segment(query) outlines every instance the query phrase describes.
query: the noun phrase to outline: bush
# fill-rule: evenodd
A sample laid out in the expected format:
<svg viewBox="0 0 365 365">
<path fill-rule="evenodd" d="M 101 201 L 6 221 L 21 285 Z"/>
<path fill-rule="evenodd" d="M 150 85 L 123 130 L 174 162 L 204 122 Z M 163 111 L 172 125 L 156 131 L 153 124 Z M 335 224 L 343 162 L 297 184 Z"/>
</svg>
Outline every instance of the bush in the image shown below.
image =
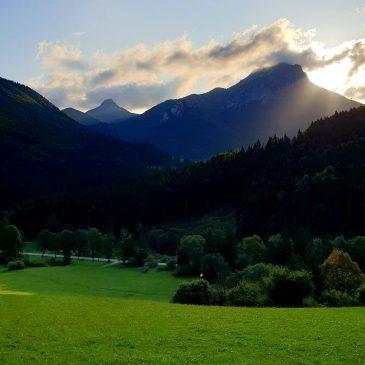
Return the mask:
<svg viewBox="0 0 365 365">
<path fill-rule="evenodd" d="M 259 263 L 255 265 L 250 265 L 241 271 L 237 271 L 230 274 L 225 283 L 226 288 L 233 288 L 237 286 L 241 281 L 245 281 L 256 282 L 265 285 L 269 279 L 269 277 L 275 268 L 276 267 L 270 264 Z"/>
<path fill-rule="evenodd" d="M 46 262 L 42 261 L 31 261 L 29 258 L 25 258 L 23 261 L 26 267 L 31 267 L 35 268 L 40 267 L 45 267 L 47 266 Z"/>
<path fill-rule="evenodd" d="M 147 265 L 149 268 L 150 269 L 156 268 L 158 266 L 158 262 L 155 260 L 147 260 L 149 261 L 145 261 L 145 266 Z"/>
<path fill-rule="evenodd" d="M 286 268 L 276 268 L 273 272 L 269 286 L 269 296 L 274 306 L 285 307 L 301 307 L 305 298 L 312 295 L 314 287 L 311 276 L 311 274 L 306 271 L 291 271 Z"/>
<path fill-rule="evenodd" d="M 65 266 L 68 264 L 63 261 L 65 260 L 59 260 L 55 258 L 52 258 L 46 261 L 46 263 L 47 265 L 52 266 Z"/>
<path fill-rule="evenodd" d="M 303 307 L 320 307 L 321 305 L 311 296 L 306 298 L 303 301 Z"/>
<path fill-rule="evenodd" d="M 130 267 L 138 267 L 143 266 L 143 262 L 141 265 L 141 262 L 134 257 L 130 257 L 125 263 L 125 266 Z"/>
<path fill-rule="evenodd" d="M 17 260 L 19 261 L 12 261 L 8 262 L 7 267 L 8 270 L 20 270 L 25 268 L 25 265 L 23 261 Z"/>
<path fill-rule="evenodd" d="M 364 284 L 358 288 L 357 293 L 358 299 L 361 304 L 365 305 L 365 284 Z"/>
<path fill-rule="evenodd" d="M 208 281 L 202 279 L 198 279 L 188 283 L 182 283 L 178 288 L 173 298 L 173 303 L 189 304 L 204 305 L 211 304 L 214 300 L 212 289 Z"/>
<path fill-rule="evenodd" d="M 358 302 L 355 297 L 343 292 L 334 289 L 328 290 L 327 290 L 323 292 L 320 299 L 321 303 L 325 305 L 325 306 L 334 307 L 342 307 L 355 306 L 359 303 Z"/>
<path fill-rule="evenodd" d="M 175 260 L 171 259 L 173 260 L 168 260 L 166 263 L 166 265 L 165 270 L 168 271 L 172 271 L 176 269 L 176 260 Z"/>
<path fill-rule="evenodd" d="M 228 290 L 226 294 L 226 304 L 234 306 L 262 306 L 267 304 L 267 298 L 264 294 L 259 284 L 245 281 L 241 281 L 237 286 L 233 288 Z"/>
<path fill-rule="evenodd" d="M 178 277 L 185 276 L 194 276 L 196 272 L 195 268 L 190 264 L 186 264 L 182 266 L 180 266 L 180 265 L 176 267 L 173 274 Z"/>
</svg>

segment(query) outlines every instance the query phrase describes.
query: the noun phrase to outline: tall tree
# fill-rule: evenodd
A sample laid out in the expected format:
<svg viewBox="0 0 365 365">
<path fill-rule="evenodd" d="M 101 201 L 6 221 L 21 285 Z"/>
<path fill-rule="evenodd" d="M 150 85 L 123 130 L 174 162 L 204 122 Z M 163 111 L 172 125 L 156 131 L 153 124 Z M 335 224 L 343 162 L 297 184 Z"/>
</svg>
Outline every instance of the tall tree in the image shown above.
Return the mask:
<svg viewBox="0 0 365 365">
<path fill-rule="evenodd" d="M 324 285 L 326 289 L 333 289 L 344 292 L 348 292 L 354 290 L 360 286 L 365 280 L 365 276 L 361 271 L 357 263 L 352 260 L 349 254 L 338 249 L 334 249 L 327 259 L 324 262 L 321 266 L 322 271 L 324 279 Z"/>
<path fill-rule="evenodd" d="M 2 256 L 7 260 L 15 258 L 19 256 L 22 248 L 22 238 L 20 233 L 16 226 L 12 225 L 7 225 L 2 231 L 0 235 L 0 248 L 2 252 Z"/>
</svg>

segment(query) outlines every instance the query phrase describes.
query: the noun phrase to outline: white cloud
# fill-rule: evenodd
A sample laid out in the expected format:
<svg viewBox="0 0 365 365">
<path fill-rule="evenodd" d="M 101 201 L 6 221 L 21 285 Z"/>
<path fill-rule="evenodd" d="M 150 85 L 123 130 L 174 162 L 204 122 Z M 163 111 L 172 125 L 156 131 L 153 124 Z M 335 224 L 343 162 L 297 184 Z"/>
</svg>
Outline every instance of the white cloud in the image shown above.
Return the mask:
<svg viewBox="0 0 365 365">
<path fill-rule="evenodd" d="M 91 58 L 85 60 L 79 45 L 43 41 L 39 43 L 36 57 L 42 68 L 43 73 L 29 81 L 29 85 L 37 89 L 60 107 L 72 106 L 83 109 L 91 108 L 106 98 L 113 97 L 122 105 L 131 109 L 145 109 L 168 98 L 180 97 L 192 92 L 202 92 L 218 86 L 228 87 L 258 68 L 270 66 L 279 62 L 300 63 L 309 74 L 317 75 L 317 79 L 321 81 L 321 70 L 337 64 L 347 64 L 345 71 L 345 82 L 342 74 L 338 81 L 332 79 L 334 90 L 341 86 L 343 92 L 352 87 L 360 87 L 357 83 L 365 62 L 365 40 L 349 41 L 330 49 L 316 39 L 316 33 L 314 29 L 304 31 L 297 28 L 288 19 L 280 19 L 270 26 L 259 29 L 254 25 L 240 32 L 234 33 L 230 42 L 224 43 L 212 39 L 204 45 L 195 49 L 187 35 L 173 40 L 167 40 L 151 46 L 140 44 L 122 51 L 109 54 L 96 49 Z"/>
</svg>

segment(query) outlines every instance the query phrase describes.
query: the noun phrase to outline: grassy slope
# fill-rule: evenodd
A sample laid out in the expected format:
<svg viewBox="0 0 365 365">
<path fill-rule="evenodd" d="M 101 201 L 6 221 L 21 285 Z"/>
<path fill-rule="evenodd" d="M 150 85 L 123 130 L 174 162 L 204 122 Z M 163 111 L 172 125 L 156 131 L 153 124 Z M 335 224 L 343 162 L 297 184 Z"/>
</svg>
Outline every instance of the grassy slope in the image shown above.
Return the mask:
<svg viewBox="0 0 365 365">
<path fill-rule="evenodd" d="M 27 291 L 34 295 L 0 295 L 0 364 L 81 364 L 295 364 L 362 364 L 365 358 L 364 338 L 365 328 L 365 310 L 361 308 L 331 309 L 259 309 L 204 307 L 176 305 L 167 303 L 178 281 L 167 273 L 154 272 L 143 274 L 134 270 L 120 270 L 104 267 L 100 264 L 82 263 L 66 268 L 48 268 L 30 269 L 20 272 L 0 273 L 0 281 L 8 290 Z M 131 297 L 139 300 L 125 299 Z"/>
</svg>

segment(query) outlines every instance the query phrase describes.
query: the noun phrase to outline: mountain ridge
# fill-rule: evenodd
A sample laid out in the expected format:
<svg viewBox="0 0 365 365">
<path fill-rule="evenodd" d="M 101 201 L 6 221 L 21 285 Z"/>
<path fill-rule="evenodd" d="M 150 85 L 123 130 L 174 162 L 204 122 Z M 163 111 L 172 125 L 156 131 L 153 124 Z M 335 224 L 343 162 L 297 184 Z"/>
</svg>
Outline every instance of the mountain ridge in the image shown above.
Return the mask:
<svg viewBox="0 0 365 365">
<path fill-rule="evenodd" d="M 85 114 L 90 117 L 97 119 L 101 122 L 108 123 L 117 123 L 131 118 L 135 116 L 136 114 L 130 112 L 126 109 L 116 104 L 113 99 L 105 99 L 98 107 L 88 110 Z"/>
<path fill-rule="evenodd" d="M 293 136 L 299 129 L 304 130 L 315 120 L 332 114 L 336 111 L 346 110 L 361 105 L 344 97 L 319 87 L 312 83 L 300 65 L 291 65 L 282 63 L 275 66 L 257 71 L 227 89 L 217 88 L 202 94 L 193 94 L 180 99 L 168 100 L 153 107 L 141 115 L 129 120 L 111 125 L 98 125 L 91 128 L 96 131 L 105 133 L 128 140 L 149 142 L 170 153 L 181 157 L 200 160 L 208 158 L 218 153 L 242 146 L 246 147 L 259 139 L 263 141 L 275 134 Z"/>
</svg>

